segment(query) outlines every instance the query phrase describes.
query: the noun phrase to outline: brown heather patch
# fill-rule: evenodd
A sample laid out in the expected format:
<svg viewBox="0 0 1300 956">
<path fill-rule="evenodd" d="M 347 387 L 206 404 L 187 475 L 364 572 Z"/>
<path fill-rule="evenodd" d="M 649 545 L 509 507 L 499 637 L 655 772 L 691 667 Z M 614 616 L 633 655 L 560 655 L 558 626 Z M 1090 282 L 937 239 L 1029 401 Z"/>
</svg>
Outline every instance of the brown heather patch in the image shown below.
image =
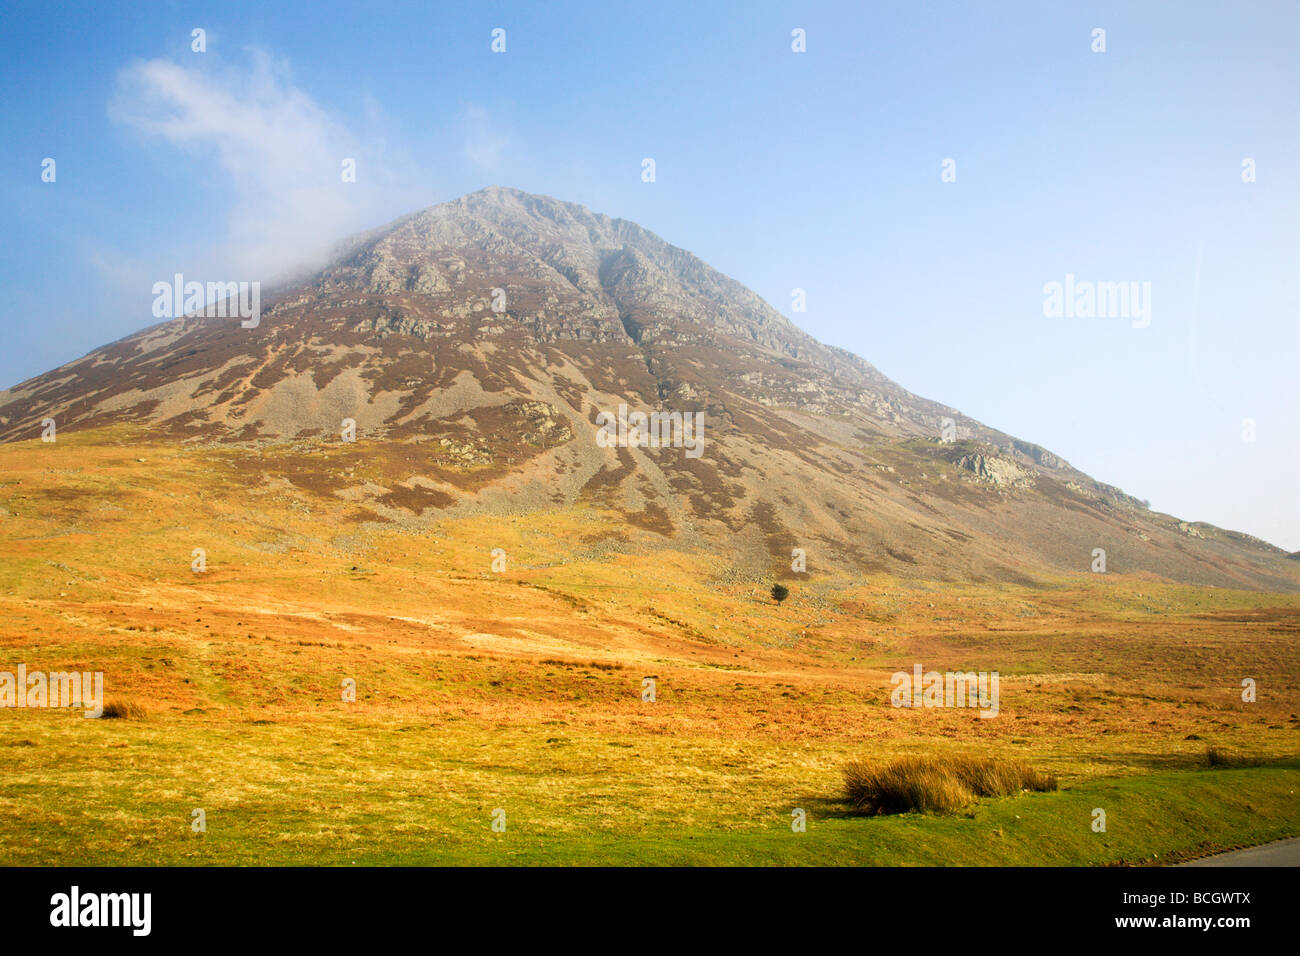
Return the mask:
<svg viewBox="0 0 1300 956">
<path fill-rule="evenodd" d="M 403 508 L 418 514 L 429 508 L 443 508 L 453 503 L 454 499 L 447 493 L 417 485 L 415 486 L 401 486 L 377 498 L 378 502 L 387 506 Z"/>
<path fill-rule="evenodd" d="M 675 528 L 666 509 L 655 502 L 649 501 L 641 512 L 626 514 L 627 520 L 635 526 L 670 538 L 675 532 Z"/>
<path fill-rule="evenodd" d="M 585 387 L 561 375 L 552 375 L 552 385 L 555 390 L 568 404 L 574 412 L 581 413 L 586 393 Z"/>
<path fill-rule="evenodd" d="M 793 533 L 780 522 L 776 510 L 770 502 L 762 501 L 752 508 L 748 517 L 748 522 L 756 524 L 762 532 L 769 555 L 784 562 L 786 576 L 794 576 L 789 570 L 790 559 L 792 550 L 798 543 Z"/>
<path fill-rule="evenodd" d="M 365 363 L 365 356 L 356 352 L 350 352 L 341 358 L 309 366 L 316 389 L 324 389 L 334 379 L 348 369 L 360 367 Z"/>
<path fill-rule="evenodd" d="M 588 480 L 582 489 L 582 498 L 598 502 L 607 500 L 609 492 L 617 490 L 625 478 L 631 476 L 635 471 L 635 463 L 630 450 L 624 447 L 618 447 L 614 449 L 618 459 L 618 465 L 613 468 L 605 465 Z"/>
</svg>

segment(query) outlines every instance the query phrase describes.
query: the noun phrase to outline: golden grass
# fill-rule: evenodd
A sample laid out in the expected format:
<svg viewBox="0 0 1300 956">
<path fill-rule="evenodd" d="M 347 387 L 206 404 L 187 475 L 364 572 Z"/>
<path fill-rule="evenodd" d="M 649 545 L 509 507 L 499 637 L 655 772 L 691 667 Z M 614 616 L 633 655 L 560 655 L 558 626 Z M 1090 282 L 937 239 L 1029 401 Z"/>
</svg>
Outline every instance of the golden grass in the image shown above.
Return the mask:
<svg viewBox="0 0 1300 956">
<path fill-rule="evenodd" d="M 512 827 L 573 836 L 694 827 L 734 833 L 788 825 L 792 807 L 829 814 L 841 807 L 840 767 L 868 751 L 881 764 L 921 752 L 937 760 L 963 754 L 1032 764 L 1072 785 L 1206 768 L 1206 745 L 1267 760 L 1293 755 L 1300 708 L 1288 689 L 1300 686 L 1300 597 L 1193 588 L 1120 575 L 1062 577 L 1038 587 L 812 575 L 776 604 L 765 576 L 723 578 L 718 555 L 676 547 L 595 508 L 578 507 L 509 518 L 475 516 L 405 528 L 357 522 L 353 504 L 260 479 L 238 450 L 151 446 L 72 433 L 55 446 L 25 442 L 0 448 L 0 666 L 104 672 L 109 697 L 148 712 L 111 726 L 42 710 L 0 710 L 0 739 L 32 743 L 3 750 L 9 789 L 0 799 L 0 849 L 14 849 L 60 787 L 71 787 L 38 854 L 80 840 L 88 855 L 140 840 L 186 839 L 193 806 L 270 822 L 245 834 L 251 846 L 297 840 L 335 853 L 380 831 L 440 840 L 478 825 L 495 806 L 510 804 Z M 1000 672 L 1001 713 L 988 721 L 969 710 L 890 707 L 890 674 L 919 662 L 936 670 Z M 627 535 L 620 553 L 592 550 L 606 529 Z M 968 793 L 997 786 L 998 771 L 965 782 Z M 1259 702 L 1241 701 L 1242 678 L 1259 678 Z M 508 551 L 507 572 L 490 570 L 494 547 Z M 207 572 L 191 571 L 191 550 L 206 550 Z M 341 700 L 343 679 L 356 680 L 356 703 Z M 644 678 L 656 680 L 655 701 L 641 700 Z"/>
</svg>

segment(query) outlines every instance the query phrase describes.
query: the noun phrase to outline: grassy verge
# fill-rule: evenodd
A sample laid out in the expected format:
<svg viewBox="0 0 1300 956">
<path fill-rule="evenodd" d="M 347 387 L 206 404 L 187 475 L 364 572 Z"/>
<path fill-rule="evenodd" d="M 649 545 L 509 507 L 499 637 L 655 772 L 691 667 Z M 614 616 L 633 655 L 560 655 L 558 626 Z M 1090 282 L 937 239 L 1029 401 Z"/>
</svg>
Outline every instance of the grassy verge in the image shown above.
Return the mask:
<svg viewBox="0 0 1300 956">
<path fill-rule="evenodd" d="M 40 741 L 7 734 L 0 758 L 6 764 L 6 787 L 0 795 L 0 846 L 7 865 L 379 865 L 383 864 L 1062 865 L 1163 863 L 1300 834 L 1300 763 L 1074 778 L 1057 791 L 982 800 L 959 813 L 861 817 L 840 796 L 839 759 L 754 743 L 741 753 L 706 740 L 655 735 L 634 742 L 568 727 L 524 727 L 451 719 L 405 726 L 312 721 L 256 723 L 87 721 L 69 716 L 49 722 Z M 205 809 L 207 832 L 191 831 L 194 808 Z M 807 832 L 792 832 L 791 812 L 806 811 Z M 493 811 L 506 810 L 506 833 L 492 832 Z M 1106 811 L 1106 833 L 1092 830 L 1094 809 Z"/>
</svg>

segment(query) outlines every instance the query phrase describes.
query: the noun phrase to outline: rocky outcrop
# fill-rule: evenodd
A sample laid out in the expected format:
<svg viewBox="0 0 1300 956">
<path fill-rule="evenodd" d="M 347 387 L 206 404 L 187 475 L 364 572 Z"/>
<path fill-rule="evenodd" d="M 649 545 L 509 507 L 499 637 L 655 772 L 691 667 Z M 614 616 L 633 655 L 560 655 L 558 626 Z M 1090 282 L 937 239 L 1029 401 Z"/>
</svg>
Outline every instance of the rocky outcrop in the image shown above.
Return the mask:
<svg viewBox="0 0 1300 956">
<path fill-rule="evenodd" d="M 527 424 L 528 429 L 522 433 L 521 437 L 524 442 L 531 445 L 547 447 L 566 442 L 572 439 L 573 435 L 566 419 L 559 415 L 554 407 L 548 403 L 537 401 L 518 402 L 514 407 Z"/>
<path fill-rule="evenodd" d="M 967 454 L 958 459 L 957 466 L 969 472 L 979 479 L 1000 487 L 1030 487 L 1033 483 L 1033 477 L 1029 472 L 1010 459 L 982 454 Z"/>
</svg>

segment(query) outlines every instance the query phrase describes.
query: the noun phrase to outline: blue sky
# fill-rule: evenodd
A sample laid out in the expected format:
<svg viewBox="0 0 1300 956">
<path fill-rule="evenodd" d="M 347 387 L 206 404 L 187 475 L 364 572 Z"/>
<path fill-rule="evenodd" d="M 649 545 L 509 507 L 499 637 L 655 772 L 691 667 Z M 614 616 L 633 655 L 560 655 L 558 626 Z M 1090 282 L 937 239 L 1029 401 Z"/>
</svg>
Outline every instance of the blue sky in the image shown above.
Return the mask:
<svg viewBox="0 0 1300 956">
<path fill-rule="evenodd" d="M 0 42 L 5 137 L 0 172 L 0 284 L 5 292 L 0 387 L 11 385 L 151 323 L 151 283 L 177 272 L 251 278 L 311 255 L 316 244 L 494 183 L 551 195 L 638 222 L 748 285 L 820 340 L 858 352 L 905 387 L 1058 453 L 1083 470 L 1177 515 L 1245 531 L 1300 550 L 1300 402 L 1295 379 L 1300 346 L 1300 2 L 1067 4 L 1039 3 L 432 3 L 8 4 Z M 1088 282 L 1150 282 L 1152 321 L 1044 317 L 1044 285 L 1069 275 Z M 357 159 L 357 184 L 340 183 L 340 158 Z M 792 314 L 792 288 L 806 289 L 807 312 Z M 807 53 L 791 52 L 792 29 L 806 30 Z M 506 29 L 506 53 L 490 51 L 493 28 Z M 206 29 L 207 53 L 191 51 L 193 28 Z M 656 182 L 641 182 L 642 158 L 656 159 Z M 56 159 L 56 182 L 41 182 L 43 158 Z M 1092 52 L 1094 27 L 1106 29 L 1106 52 Z M 956 182 L 940 181 L 945 158 L 956 160 Z M 1244 159 L 1255 160 L 1256 182 L 1242 182 Z"/>
</svg>

